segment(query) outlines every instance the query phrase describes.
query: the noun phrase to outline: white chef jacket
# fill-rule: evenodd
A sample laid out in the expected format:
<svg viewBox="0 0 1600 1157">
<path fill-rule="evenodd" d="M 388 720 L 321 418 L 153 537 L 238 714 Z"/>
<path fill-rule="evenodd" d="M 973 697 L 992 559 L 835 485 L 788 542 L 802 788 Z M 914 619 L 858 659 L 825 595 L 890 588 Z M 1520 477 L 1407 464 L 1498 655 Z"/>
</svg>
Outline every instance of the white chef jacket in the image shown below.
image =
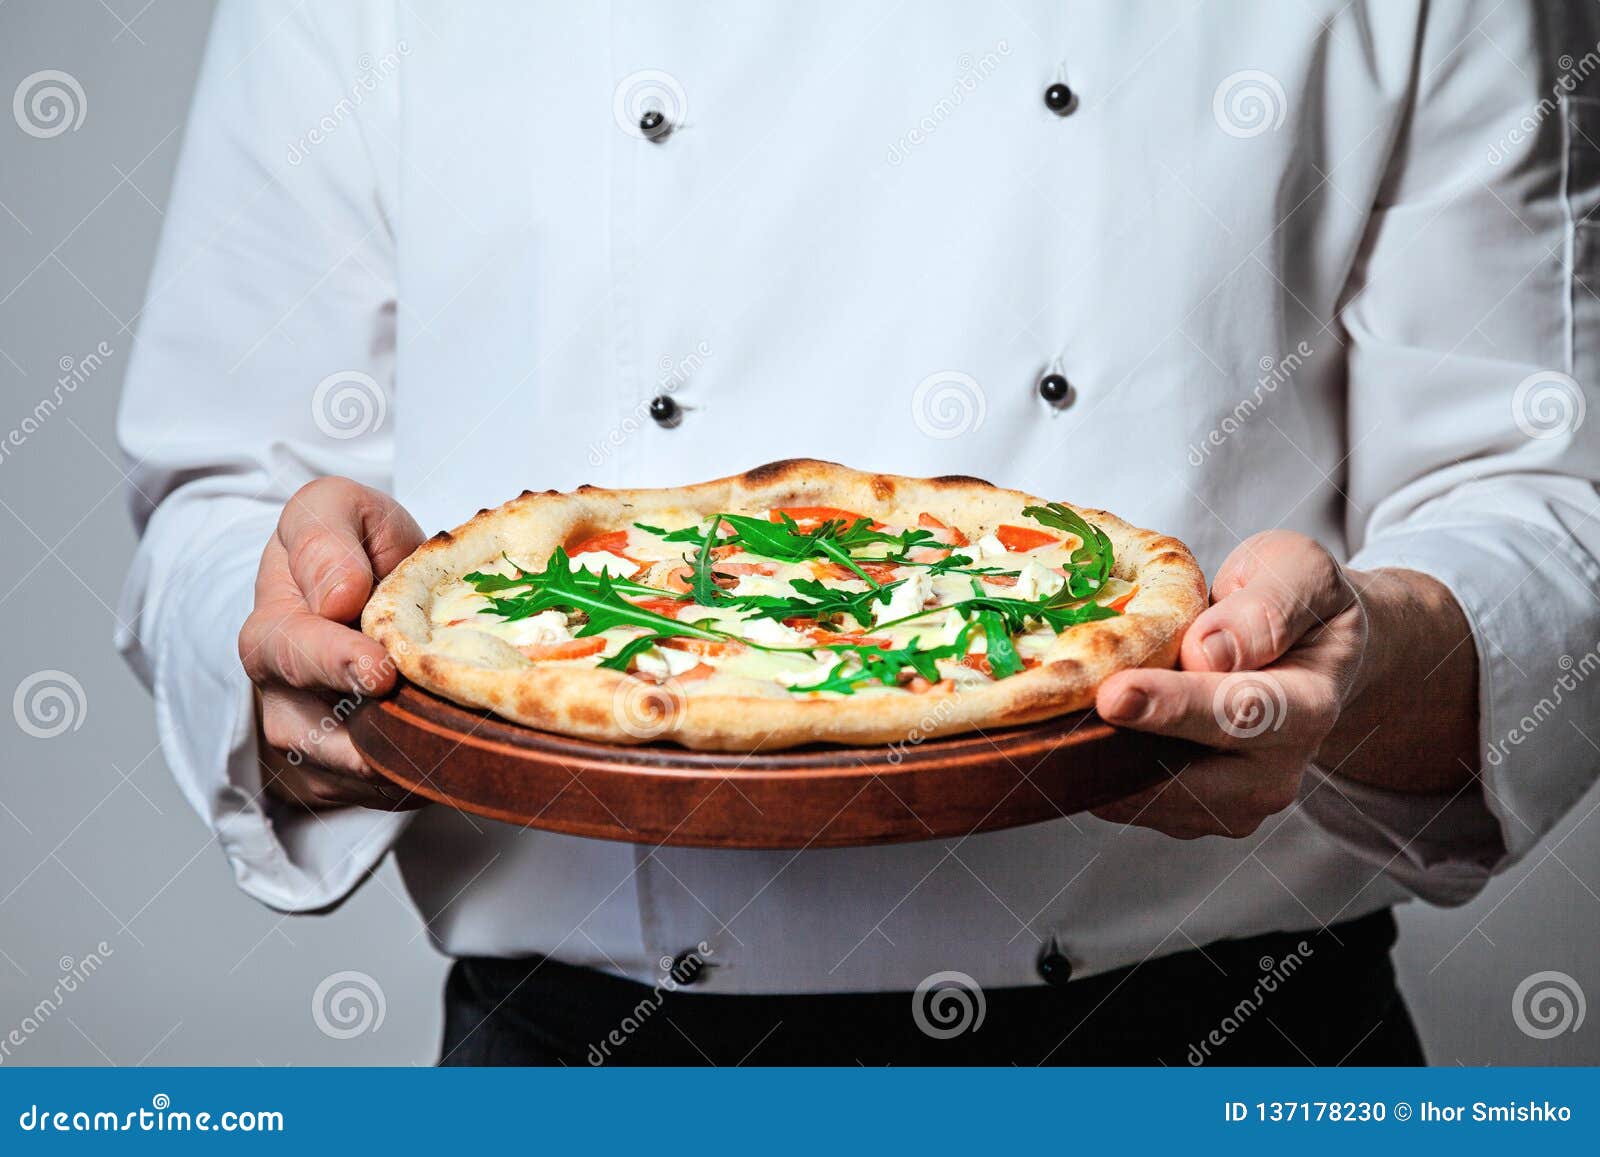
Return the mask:
<svg viewBox="0 0 1600 1157">
<path fill-rule="evenodd" d="M 123 649 L 153 689 L 167 761 L 251 896 L 286 912 L 336 905 L 391 848 L 434 941 L 448 954 L 542 954 L 650 981 L 663 958 L 706 941 L 710 992 L 881 990 L 959 969 L 985 985 L 1038 984 L 1037 960 L 1053 947 L 1083 976 L 1224 938 L 1324 926 L 1415 895 L 1459 903 L 1536 842 L 1597 774 L 1596 555 L 1597 397 L 1600 108 L 1569 81 L 1600 66 L 1590 6 L 1497 2 L 829 4 L 222 4 L 199 83 L 119 421 L 144 537 L 125 592 Z M 431 533 L 530 487 L 674 486 L 798 455 L 913 475 L 960 473 L 1114 512 L 1186 540 L 1210 574 L 1246 534 L 1281 525 L 1312 535 L 1357 567 L 1414 567 L 1446 583 L 1469 617 L 1479 656 L 1484 782 L 1450 798 L 1399 797 L 1308 774 L 1301 801 L 1249 838 L 1182 841 L 1081 816 L 965 839 L 801 853 L 642 847 L 526 830 L 435 807 L 404 816 L 354 809 L 306 817 L 261 795 L 249 690 L 234 648 L 260 552 L 288 495 L 317 475 L 344 474 L 393 492 Z M 649 400 L 666 393 L 682 408 L 675 427 L 650 421 Z M 1072 391 L 1054 406 L 1037 389 L 1054 372 Z M 655 109 L 669 131 L 651 140 L 638 121 Z M 1053 83 L 1073 93 L 1058 112 L 1043 97 Z"/>
</svg>

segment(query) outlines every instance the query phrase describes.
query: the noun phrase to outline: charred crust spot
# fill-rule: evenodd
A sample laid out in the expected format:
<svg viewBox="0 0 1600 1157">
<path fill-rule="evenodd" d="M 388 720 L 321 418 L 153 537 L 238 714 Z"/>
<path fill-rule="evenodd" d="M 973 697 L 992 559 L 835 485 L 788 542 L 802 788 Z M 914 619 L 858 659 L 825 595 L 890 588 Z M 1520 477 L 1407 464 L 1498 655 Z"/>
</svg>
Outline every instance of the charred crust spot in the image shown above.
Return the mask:
<svg viewBox="0 0 1600 1157">
<path fill-rule="evenodd" d="M 1170 549 L 1166 549 L 1149 560 L 1149 565 L 1158 566 L 1178 566 L 1187 565 L 1189 561 L 1189 556 L 1187 552 L 1181 552 Z"/>
<path fill-rule="evenodd" d="M 754 467 L 740 476 L 742 481 L 754 486 L 761 486 L 780 481 L 795 472 L 818 466 L 837 466 L 837 464 L 814 459 L 783 459 Z"/>
<path fill-rule="evenodd" d="M 593 726 L 599 726 L 605 724 L 609 718 L 609 712 L 604 708 L 598 705 L 580 700 L 567 705 L 567 712 L 574 721 Z"/>
<path fill-rule="evenodd" d="M 603 488 L 586 483 L 578 486 L 576 492 L 581 493 L 599 490 Z"/>
<path fill-rule="evenodd" d="M 929 480 L 937 486 L 954 487 L 978 486 L 990 489 L 996 488 L 993 484 L 986 480 L 974 476 L 962 475 L 942 475 Z"/>
<path fill-rule="evenodd" d="M 429 539 L 429 543 L 446 544 L 454 541 L 454 537 L 450 531 L 441 530 Z"/>
<path fill-rule="evenodd" d="M 882 502 L 889 502 L 896 493 L 896 485 L 891 478 L 881 475 L 874 475 L 870 482 L 870 487 L 875 498 Z"/>
<path fill-rule="evenodd" d="M 490 513 L 489 508 L 480 508 L 477 512 L 477 516 L 484 516 Z"/>
<path fill-rule="evenodd" d="M 1083 647 L 1090 657 L 1097 660 L 1114 660 L 1123 650 L 1122 640 L 1120 635 L 1107 631 L 1096 631 L 1091 633 L 1086 633 L 1083 639 Z"/>
<path fill-rule="evenodd" d="M 1065 678 L 1076 678 L 1082 675 L 1083 665 L 1078 659 L 1068 659 L 1052 660 L 1046 664 L 1046 669 Z"/>
</svg>

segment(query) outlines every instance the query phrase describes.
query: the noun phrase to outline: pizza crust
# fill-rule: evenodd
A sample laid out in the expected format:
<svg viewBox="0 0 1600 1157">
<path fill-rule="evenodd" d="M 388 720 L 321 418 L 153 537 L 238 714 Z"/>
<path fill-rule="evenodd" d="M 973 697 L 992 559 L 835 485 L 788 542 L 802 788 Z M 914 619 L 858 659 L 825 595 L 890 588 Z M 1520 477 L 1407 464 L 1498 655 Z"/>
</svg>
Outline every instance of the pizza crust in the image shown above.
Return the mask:
<svg viewBox="0 0 1600 1157">
<path fill-rule="evenodd" d="M 704 519 L 714 514 L 813 504 L 843 507 L 889 523 L 913 524 L 924 510 L 973 537 L 1020 518 L 1021 509 L 1043 500 L 963 475 L 924 479 L 863 472 L 816 459 L 775 462 L 732 477 L 675 489 L 610 490 L 585 486 L 572 493 L 530 491 L 424 543 L 379 584 L 362 615 L 362 630 L 384 645 L 407 679 L 442 696 L 539 730 L 622 744 L 671 741 L 692 749 L 729 752 L 772 751 L 811 743 L 890 744 L 1038 721 L 1093 706 L 1097 686 L 1118 669 L 1173 666 L 1183 633 L 1206 605 L 1206 582 L 1188 547 L 1175 538 L 1134 527 L 1105 511 L 1072 507 L 1106 534 L 1113 544 L 1115 577 L 1138 583 L 1138 591 L 1121 616 L 1069 628 L 1057 637 L 1038 666 L 990 684 L 939 694 L 884 694 L 851 696 L 731 695 L 656 683 L 587 664 L 531 665 L 514 650 L 452 638 L 431 623 L 430 610 L 438 586 L 500 558 L 544 559 L 557 547 L 633 523 Z"/>
</svg>

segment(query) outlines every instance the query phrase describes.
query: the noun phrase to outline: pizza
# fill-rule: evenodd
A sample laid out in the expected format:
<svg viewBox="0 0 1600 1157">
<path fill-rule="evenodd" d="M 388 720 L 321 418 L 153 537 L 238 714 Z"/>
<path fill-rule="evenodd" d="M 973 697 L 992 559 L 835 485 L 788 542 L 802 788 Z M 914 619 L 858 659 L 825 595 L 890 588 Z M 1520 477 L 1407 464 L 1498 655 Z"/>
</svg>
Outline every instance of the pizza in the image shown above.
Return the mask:
<svg viewBox="0 0 1600 1157">
<path fill-rule="evenodd" d="M 719 480 L 673 489 L 600 489 L 524 494 L 426 542 L 379 584 L 362 615 L 363 630 L 384 645 L 405 678 L 447 699 L 549 732 L 622 744 L 663 741 L 705 751 L 750 752 L 817 743 L 877 745 L 1039 721 L 1090 707 L 1100 682 L 1120 668 L 1173 665 L 1183 632 L 1206 605 L 1205 580 L 1186 545 L 1172 537 L 1133 527 L 1109 513 L 1036 498 L 963 475 L 921 479 L 858 471 L 819 460 L 787 460 Z"/>
</svg>

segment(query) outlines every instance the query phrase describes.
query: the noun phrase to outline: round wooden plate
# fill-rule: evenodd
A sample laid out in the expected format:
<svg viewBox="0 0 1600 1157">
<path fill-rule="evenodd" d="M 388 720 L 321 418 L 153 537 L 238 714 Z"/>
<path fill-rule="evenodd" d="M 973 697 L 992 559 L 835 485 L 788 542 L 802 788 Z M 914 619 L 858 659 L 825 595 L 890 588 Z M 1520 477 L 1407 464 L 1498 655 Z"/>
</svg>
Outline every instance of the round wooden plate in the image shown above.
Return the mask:
<svg viewBox="0 0 1600 1157">
<path fill-rule="evenodd" d="M 638 843 L 727 848 L 791 848 L 852 846 L 954 837 L 1059 818 L 1129 795 L 1178 770 L 1200 749 L 1194 744 L 1111 727 L 1089 711 L 1023 727 L 892 746 L 862 747 L 821 746 L 747 755 L 690 751 L 674 745 L 616 746 L 540 732 L 453 704 L 404 682 L 393 697 L 364 704 L 347 722 L 355 745 L 378 773 L 414 794 L 492 819 L 575 835 Z"/>
</svg>

